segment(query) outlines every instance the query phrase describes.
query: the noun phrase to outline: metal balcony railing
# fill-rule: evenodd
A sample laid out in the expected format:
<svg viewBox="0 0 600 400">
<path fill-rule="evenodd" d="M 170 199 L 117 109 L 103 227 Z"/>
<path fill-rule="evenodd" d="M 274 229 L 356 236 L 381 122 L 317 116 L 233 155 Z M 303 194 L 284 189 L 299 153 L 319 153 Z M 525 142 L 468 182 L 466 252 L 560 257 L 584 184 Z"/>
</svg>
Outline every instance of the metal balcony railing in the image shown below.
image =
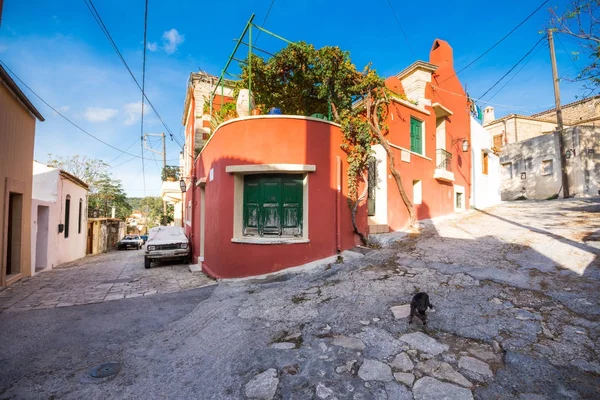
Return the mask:
<svg viewBox="0 0 600 400">
<path fill-rule="evenodd" d="M 436 152 L 437 165 L 436 169 L 443 169 L 450 172 L 452 171 L 452 153 L 449 152 L 443 149 L 437 149 Z"/>
</svg>

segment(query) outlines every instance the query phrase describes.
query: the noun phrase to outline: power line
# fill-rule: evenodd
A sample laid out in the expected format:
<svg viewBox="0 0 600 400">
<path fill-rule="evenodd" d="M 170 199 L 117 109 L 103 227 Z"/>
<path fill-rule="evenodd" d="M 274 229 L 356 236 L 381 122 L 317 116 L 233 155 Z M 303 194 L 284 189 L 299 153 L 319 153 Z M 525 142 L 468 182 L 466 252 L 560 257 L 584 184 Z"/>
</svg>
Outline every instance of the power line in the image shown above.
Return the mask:
<svg viewBox="0 0 600 400">
<path fill-rule="evenodd" d="M 575 63 L 572 57 L 570 56 L 568 51 L 561 40 L 559 35 L 556 35 L 557 40 L 562 48 L 564 50 L 572 64 L 576 69 L 577 70 L 579 71 L 580 69 Z"/>
<path fill-rule="evenodd" d="M 124 154 L 122 153 L 120 153 L 120 154 L 108 163 L 108 165 L 110 165 L 116 161 L 119 158 Z M 137 138 L 126 150 L 124 151 L 129 151 L 130 148 L 134 146 L 137 142 Z"/>
<path fill-rule="evenodd" d="M 478 100 L 483 98 L 488 93 L 496 86 L 525 59 L 546 37 L 544 36 L 540 38 L 540 39 L 514 66 L 510 68 L 508 72 L 506 73 L 493 85 L 481 96 L 480 96 Z"/>
<path fill-rule="evenodd" d="M 387 2 L 400 29 L 414 57 L 415 56 L 416 58 L 416 54 L 410 42 L 408 37 L 405 32 L 402 26 L 394 9 L 390 0 L 387 0 Z"/>
<path fill-rule="evenodd" d="M 15 79 L 16 79 L 36 97 L 53 111 L 64 119 L 72 125 L 87 135 L 107 146 L 122 153 L 130 156 L 139 157 L 127 152 L 120 149 L 106 142 L 94 135 L 88 132 L 73 122 L 68 118 L 47 102 L 40 96 L 29 86 L 22 80 L 8 67 L 4 61 L 0 60 L 0 64 L 2 64 L 4 68 L 12 74 Z"/>
<path fill-rule="evenodd" d="M 468 68 L 487 54 L 502 42 L 522 25 L 527 21 L 543 7 L 550 0 L 546 0 L 539 6 L 521 22 L 498 41 L 494 45 L 488 49 L 482 54 L 475 59 L 464 67 L 442 82 L 442 83 L 448 80 L 457 75 L 463 71 Z"/>
<path fill-rule="evenodd" d="M 142 154 L 142 169 L 144 192 L 144 197 L 146 197 L 146 185 L 145 174 L 144 151 L 144 115 L 145 93 L 145 81 L 146 65 L 146 61 L 147 33 L 148 7 L 148 0 L 146 0 L 145 3 L 144 26 L 143 54 L 142 75 L 142 88 L 141 86 L 142 94 L 141 117 L 141 122 L 140 127 L 141 131 L 140 142 Z M 146 201 L 146 212 L 148 209 L 148 205 Z"/>
<path fill-rule="evenodd" d="M 498 94 L 516 77 L 526 66 L 537 54 L 542 47 L 538 47 L 536 51 L 531 56 L 521 67 L 519 70 L 518 69 L 514 75 L 497 91 L 487 100 L 491 100 Z"/>
<path fill-rule="evenodd" d="M 267 12 L 261 26 L 262 27 L 264 28 L 266 22 L 269 16 L 275 0 L 271 0 L 271 2 Z M 254 45 L 256 45 L 262 31 L 260 29 L 259 31 L 254 42 Z"/>
<path fill-rule="evenodd" d="M 143 90 L 118 48 L 111 35 L 94 5 L 92 0 L 84 0 L 85 3 L 96 22 L 113 48 L 124 65 L 132 78 L 142 93 L 147 102 L 169 134 L 171 139 L 176 142 L 179 146 L 183 148 L 183 146 L 173 134 L 169 127 L 166 124 L 152 103 Z"/>
</svg>

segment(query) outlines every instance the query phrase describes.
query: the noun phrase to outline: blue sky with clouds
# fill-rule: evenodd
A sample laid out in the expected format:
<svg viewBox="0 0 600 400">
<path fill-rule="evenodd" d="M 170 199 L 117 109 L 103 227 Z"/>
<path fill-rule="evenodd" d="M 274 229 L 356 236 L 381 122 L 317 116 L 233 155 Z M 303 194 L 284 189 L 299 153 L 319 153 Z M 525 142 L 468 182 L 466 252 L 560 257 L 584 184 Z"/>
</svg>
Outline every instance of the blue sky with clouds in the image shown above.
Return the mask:
<svg viewBox="0 0 600 400">
<path fill-rule="evenodd" d="M 84 129 L 116 147 L 136 155 L 141 153 L 140 141 L 141 94 L 89 12 L 84 1 L 5 0 L 0 33 L 0 57 L 17 75 L 50 104 Z M 407 37 L 401 31 L 387 0 L 376 0 L 368 3 L 356 1 L 275 0 L 264 27 L 292 41 L 303 40 L 316 46 L 335 45 L 350 51 L 353 60 L 359 68 L 370 62 L 384 76 L 395 74 L 417 59 L 426 60 L 434 38 L 446 39 L 454 49 L 455 68 L 460 69 L 477 57 L 514 27 L 543 2 L 535 0 L 492 2 L 478 0 L 413 2 L 390 1 Z M 173 2 L 149 0 L 146 88 L 147 95 L 173 133 L 181 138 L 183 104 L 188 73 L 201 69 L 218 75 L 250 15 L 256 13 L 255 23 L 262 25 L 272 0 L 216 2 L 179 1 Z M 48 153 L 62 156 L 83 155 L 122 165 L 110 170 L 119 178 L 130 196 L 143 196 L 142 160 L 125 155 L 92 139 L 65 121 L 24 89 L 47 120 L 37 126 L 35 158 L 45 163 Z M 554 101 L 548 46 L 544 41 L 533 53 L 519 73 L 500 91 L 512 74 L 485 97 L 496 109 L 497 117 L 509 113 L 533 113 L 552 107 Z M 478 98 L 521 58 L 539 39 L 549 17 L 548 7 L 564 8 L 568 1 L 548 1 L 544 7 L 499 46 L 459 76 L 473 98 Z M 139 82 L 142 68 L 144 0 L 95 0 L 96 8 Z M 560 76 L 573 78 L 586 60 L 571 61 L 569 53 L 578 50 L 578 44 L 567 37 L 559 37 L 556 48 Z M 145 151 L 146 191 L 147 195 L 158 195 L 160 186 L 160 157 Z M 561 86 L 563 104 L 583 94 L 580 84 L 563 80 Z M 146 104 L 144 132 L 159 133 L 165 129 Z M 274 53 L 283 44 L 264 33 L 256 38 L 257 46 Z M 167 140 L 169 164 L 177 164 L 180 149 L 174 141 Z"/>
</svg>

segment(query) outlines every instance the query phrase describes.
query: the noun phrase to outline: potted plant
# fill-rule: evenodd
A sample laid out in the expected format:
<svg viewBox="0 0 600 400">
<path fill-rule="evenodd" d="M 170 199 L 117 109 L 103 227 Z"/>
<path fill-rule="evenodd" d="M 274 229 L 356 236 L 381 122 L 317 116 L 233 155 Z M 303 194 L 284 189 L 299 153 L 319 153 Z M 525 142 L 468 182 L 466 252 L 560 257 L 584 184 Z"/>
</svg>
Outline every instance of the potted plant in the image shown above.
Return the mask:
<svg viewBox="0 0 600 400">
<path fill-rule="evenodd" d="M 162 171 L 161 177 L 163 181 L 167 181 L 172 182 L 177 181 L 179 180 L 180 170 L 179 166 L 165 166 Z"/>
</svg>

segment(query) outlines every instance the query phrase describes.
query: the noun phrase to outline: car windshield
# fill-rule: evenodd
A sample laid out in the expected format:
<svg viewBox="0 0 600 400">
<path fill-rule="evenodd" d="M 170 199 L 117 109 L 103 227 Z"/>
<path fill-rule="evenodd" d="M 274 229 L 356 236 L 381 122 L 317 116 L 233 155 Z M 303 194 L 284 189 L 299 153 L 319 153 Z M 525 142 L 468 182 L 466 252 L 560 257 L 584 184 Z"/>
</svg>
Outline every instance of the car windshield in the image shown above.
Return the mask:
<svg viewBox="0 0 600 400">
<path fill-rule="evenodd" d="M 132 240 L 140 238 L 138 237 L 140 236 L 128 235 L 126 236 L 125 236 L 124 240 Z"/>
</svg>

